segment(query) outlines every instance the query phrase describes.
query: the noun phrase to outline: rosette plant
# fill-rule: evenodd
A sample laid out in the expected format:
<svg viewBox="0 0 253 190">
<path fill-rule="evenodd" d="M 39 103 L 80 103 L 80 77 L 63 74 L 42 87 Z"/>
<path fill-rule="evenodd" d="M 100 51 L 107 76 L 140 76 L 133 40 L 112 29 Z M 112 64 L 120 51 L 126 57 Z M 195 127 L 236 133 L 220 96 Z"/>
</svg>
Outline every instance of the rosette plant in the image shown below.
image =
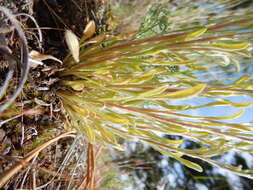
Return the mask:
<svg viewBox="0 0 253 190">
<path fill-rule="evenodd" d="M 165 32 L 149 36 L 144 34 L 150 17 L 146 17 L 141 30 L 132 36 L 117 36 L 101 34 L 92 38 L 95 31 L 95 22 L 90 22 L 86 28 L 83 36 L 78 42 L 70 31 L 67 32 L 68 43 L 73 56 L 69 55 L 64 61 L 64 70 L 59 73 L 62 79 L 60 83 L 61 87 L 57 92 L 62 101 L 62 105 L 67 115 L 66 120 L 67 125 L 84 133 L 90 143 L 96 143 L 121 149 L 120 138 L 127 140 L 137 139 L 149 145 L 163 154 L 174 158 L 189 167 L 201 172 L 201 166 L 186 159 L 185 156 L 193 157 L 248 178 L 253 178 L 253 170 L 244 170 L 239 166 L 226 165 L 215 160 L 215 156 L 221 155 L 229 150 L 252 152 L 253 139 L 252 124 L 235 123 L 227 121 L 243 114 L 245 108 L 253 104 L 249 102 L 235 102 L 230 100 L 229 96 L 252 96 L 253 92 L 252 87 L 253 81 L 251 75 L 244 75 L 235 80 L 227 82 L 220 80 L 204 80 L 198 77 L 199 72 L 207 72 L 212 66 L 233 65 L 236 73 L 240 70 L 241 61 L 249 60 L 252 56 L 253 14 L 249 11 L 226 11 L 223 5 L 224 12 L 222 16 L 217 14 L 218 8 L 214 10 L 201 8 L 191 7 L 193 11 L 189 13 L 189 22 L 181 19 L 179 13 L 184 13 L 182 9 L 177 10 L 171 18 L 163 17 L 161 28 L 167 24 Z M 182 113 L 182 111 L 204 108 L 213 106 L 242 108 L 237 112 L 224 115 L 208 116 L 208 114 L 202 116 Z M 189 103 L 196 98 L 205 98 L 210 99 L 209 103 L 193 106 Z M 186 149 L 181 145 L 186 141 L 196 142 L 198 146 L 194 149 Z M 193 13 L 200 13 L 200 10 L 208 10 L 202 18 Z M 175 138 L 165 138 L 164 135 L 169 135 Z M 158 22 L 148 26 L 156 27 Z M 184 99 L 184 104 L 177 103 Z M 188 16 L 182 14 L 182 18 Z M 177 26 L 171 27 L 171 23 Z"/>
</svg>

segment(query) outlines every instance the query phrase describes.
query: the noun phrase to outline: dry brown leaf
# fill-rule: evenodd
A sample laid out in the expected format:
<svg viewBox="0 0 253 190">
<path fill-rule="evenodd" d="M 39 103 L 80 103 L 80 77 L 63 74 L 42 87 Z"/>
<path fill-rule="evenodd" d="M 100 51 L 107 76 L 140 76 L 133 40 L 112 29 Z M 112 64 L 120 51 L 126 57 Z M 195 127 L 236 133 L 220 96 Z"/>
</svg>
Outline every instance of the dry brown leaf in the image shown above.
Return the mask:
<svg viewBox="0 0 253 190">
<path fill-rule="evenodd" d="M 29 63 L 32 68 L 36 68 L 39 65 L 43 65 L 43 62 L 41 61 L 48 60 L 50 60 L 48 59 L 56 61 L 62 64 L 62 61 L 51 55 L 49 55 L 41 54 L 40 52 L 33 50 L 29 53 Z"/>
<path fill-rule="evenodd" d="M 93 20 L 89 22 L 86 27 L 83 33 L 84 33 L 85 39 L 89 38 L 94 34 L 96 29 L 95 23 Z"/>
</svg>

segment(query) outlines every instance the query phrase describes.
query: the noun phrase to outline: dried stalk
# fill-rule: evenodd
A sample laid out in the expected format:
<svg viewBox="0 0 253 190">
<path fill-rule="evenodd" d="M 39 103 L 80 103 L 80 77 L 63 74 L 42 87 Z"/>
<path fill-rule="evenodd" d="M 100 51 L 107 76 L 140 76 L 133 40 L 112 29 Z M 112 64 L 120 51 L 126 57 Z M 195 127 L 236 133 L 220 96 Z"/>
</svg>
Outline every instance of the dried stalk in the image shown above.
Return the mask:
<svg viewBox="0 0 253 190">
<path fill-rule="evenodd" d="M 3 187 L 6 182 L 17 173 L 25 166 L 26 166 L 26 163 L 31 161 L 38 153 L 52 144 L 56 142 L 60 139 L 68 137 L 75 137 L 75 133 L 74 131 L 70 131 L 62 134 L 44 143 L 36 148 L 30 152 L 19 162 L 14 165 L 8 170 L 2 174 L 0 176 L 0 188 Z"/>
</svg>

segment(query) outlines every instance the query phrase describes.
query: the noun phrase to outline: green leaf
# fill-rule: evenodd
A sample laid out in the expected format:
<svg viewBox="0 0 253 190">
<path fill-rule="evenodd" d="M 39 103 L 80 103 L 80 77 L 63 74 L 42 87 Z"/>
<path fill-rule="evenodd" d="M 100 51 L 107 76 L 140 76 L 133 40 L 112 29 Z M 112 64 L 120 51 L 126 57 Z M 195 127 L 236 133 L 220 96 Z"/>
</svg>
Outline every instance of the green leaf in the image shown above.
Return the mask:
<svg viewBox="0 0 253 190">
<path fill-rule="evenodd" d="M 165 72 L 165 70 L 160 68 L 156 69 L 154 69 L 150 71 L 147 72 L 135 77 L 134 78 L 129 80 L 127 83 L 128 84 L 141 84 L 150 80 L 156 75 L 160 74 L 164 72 Z"/>
<path fill-rule="evenodd" d="M 207 71 L 208 69 L 204 67 L 192 64 L 188 64 L 190 65 L 187 65 L 187 67 L 192 69 L 195 70 L 203 71 Z"/>
<path fill-rule="evenodd" d="M 168 102 L 160 101 L 153 101 L 153 103 L 167 109 L 178 111 L 190 109 L 192 107 L 189 105 L 171 105 L 166 103 Z"/>
<path fill-rule="evenodd" d="M 98 127 L 98 128 L 103 139 L 109 143 L 114 144 L 116 145 L 117 143 L 117 141 L 113 133 L 108 130 L 107 130 L 103 127 Z"/>
<path fill-rule="evenodd" d="M 211 46 L 223 49 L 234 51 L 241 50 L 247 48 L 249 45 L 249 43 L 238 43 L 234 44 L 230 43 L 232 44 L 218 43 L 213 43 L 209 46 Z"/>
<path fill-rule="evenodd" d="M 173 155 L 173 153 L 169 152 L 159 149 L 158 151 L 162 152 L 161 153 L 170 157 L 172 157 L 179 161 L 180 162 L 184 165 L 190 168 L 199 172 L 202 172 L 203 170 L 201 166 L 195 163 L 180 157 Z"/>
<path fill-rule="evenodd" d="M 163 98 L 174 99 L 184 99 L 196 96 L 198 95 L 205 89 L 206 85 L 207 84 L 197 84 L 196 86 L 182 90 L 180 90 L 176 92 L 172 92 L 164 95 L 156 96 L 157 99 L 161 98 L 165 99 Z"/>
<path fill-rule="evenodd" d="M 84 133 L 85 134 L 86 134 L 88 141 L 91 143 L 95 142 L 95 138 L 96 140 L 95 135 L 95 129 L 90 125 L 86 122 L 85 126 L 82 128 L 82 130 Z"/>
<path fill-rule="evenodd" d="M 248 75 L 244 75 L 242 76 L 238 79 L 229 85 L 237 85 L 242 83 L 252 77 L 253 76 Z"/>
<path fill-rule="evenodd" d="M 120 124 L 127 124 L 129 121 L 129 119 L 125 116 L 120 115 L 114 112 L 109 113 L 105 113 L 99 112 L 101 113 L 96 113 L 104 119 L 106 120 L 104 121 L 110 121 L 111 123 Z"/>
<path fill-rule="evenodd" d="M 194 109 L 207 107 L 214 106 L 221 106 L 232 105 L 234 107 L 247 107 L 252 105 L 253 103 L 243 102 L 245 103 L 235 102 L 234 102 L 224 99 L 223 100 L 217 101 L 202 105 L 193 107 L 189 107 L 188 109 Z"/>
<path fill-rule="evenodd" d="M 160 87 L 156 88 L 155 88 L 151 90 L 149 90 L 139 94 L 137 97 L 138 98 L 152 97 L 153 96 L 159 95 L 165 91 L 166 91 L 167 87 L 168 89 L 167 85 L 163 86 Z"/>
<path fill-rule="evenodd" d="M 178 134 L 183 133 L 189 133 L 189 130 L 187 128 L 174 125 L 170 124 L 163 123 L 164 125 L 168 125 L 166 126 L 161 126 L 159 127 L 167 132 L 167 134 L 174 133 L 180 133 Z"/>
<path fill-rule="evenodd" d="M 233 119 L 240 116 L 241 115 L 245 112 L 244 110 L 240 110 L 236 113 L 231 115 L 225 116 L 210 117 L 204 117 L 208 119 L 223 120 L 228 120 Z"/>
<path fill-rule="evenodd" d="M 196 61 L 196 59 L 189 59 L 187 60 L 178 61 L 170 62 L 162 62 L 156 61 L 150 62 L 150 64 L 155 65 L 161 65 L 159 66 L 166 65 L 182 65 L 192 63 Z"/>
<path fill-rule="evenodd" d="M 184 139 L 174 140 L 167 139 L 162 137 L 160 137 L 156 134 L 152 132 L 146 130 L 138 129 L 134 131 L 140 135 L 144 135 L 155 141 L 159 141 L 164 144 L 169 145 L 174 145 L 178 146 L 184 142 Z"/>
<path fill-rule="evenodd" d="M 201 35 L 207 31 L 207 28 L 205 27 L 203 28 L 202 28 L 192 33 L 186 35 L 186 38 L 193 38 L 201 36 Z"/>
</svg>

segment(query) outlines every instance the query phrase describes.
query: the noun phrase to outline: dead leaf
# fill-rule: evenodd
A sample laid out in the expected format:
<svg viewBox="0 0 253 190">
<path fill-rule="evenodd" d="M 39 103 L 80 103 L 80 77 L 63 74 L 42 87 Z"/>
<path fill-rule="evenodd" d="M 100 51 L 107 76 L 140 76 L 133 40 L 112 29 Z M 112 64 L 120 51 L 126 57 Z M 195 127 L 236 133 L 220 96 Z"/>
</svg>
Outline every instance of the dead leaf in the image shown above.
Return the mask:
<svg viewBox="0 0 253 190">
<path fill-rule="evenodd" d="M 83 33 L 84 33 L 85 39 L 87 39 L 91 37 L 95 32 L 96 28 L 95 23 L 92 19 L 87 25 Z"/>
<path fill-rule="evenodd" d="M 33 50 L 29 53 L 29 63 L 32 68 L 36 68 L 39 65 L 43 65 L 43 62 L 41 61 L 48 60 L 53 60 L 62 64 L 62 61 L 51 55 L 49 55 L 41 54 L 40 52 Z"/>
<path fill-rule="evenodd" d="M 34 99 L 36 104 L 43 106 L 50 106 L 52 105 L 45 102 L 44 101 L 37 98 Z"/>
<path fill-rule="evenodd" d="M 73 58 L 74 58 L 75 62 L 79 62 L 79 42 L 78 38 L 72 31 L 68 30 L 66 30 L 65 33 L 65 38 L 66 42 L 71 54 L 72 54 Z"/>
</svg>

